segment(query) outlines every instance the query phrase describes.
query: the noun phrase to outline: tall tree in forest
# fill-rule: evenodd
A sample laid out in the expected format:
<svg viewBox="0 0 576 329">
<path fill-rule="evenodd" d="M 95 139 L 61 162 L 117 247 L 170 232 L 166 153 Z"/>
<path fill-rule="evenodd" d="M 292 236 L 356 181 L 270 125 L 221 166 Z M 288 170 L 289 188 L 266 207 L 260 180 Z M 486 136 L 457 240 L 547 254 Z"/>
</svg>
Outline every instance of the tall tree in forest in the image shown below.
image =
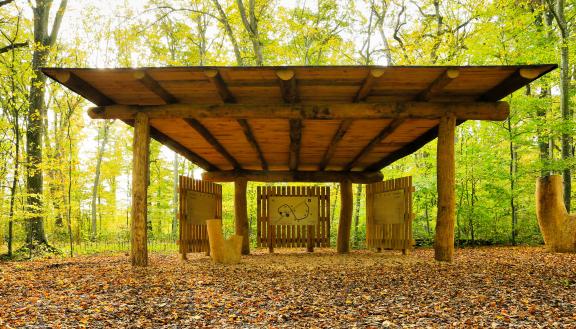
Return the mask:
<svg viewBox="0 0 576 329">
<path fill-rule="evenodd" d="M 569 128 L 572 120 L 573 114 L 569 104 L 570 98 L 569 92 L 570 84 L 570 74 L 569 45 L 570 29 L 565 14 L 565 9 L 566 5 L 564 0 L 546 0 L 548 4 L 549 10 L 552 14 L 560 32 L 560 109 L 564 125 L 561 136 L 561 155 L 564 163 L 562 173 L 564 184 L 564 203 L 568 212 L 570 212 L 571 207 L 571 186 L 572 188 L 571 177 L 570 160 L 573 156 L 571 131 Z"/>
<path fill-rule="evenodd" d="M 97 234 L 97 215 L 98 195 L 100 183 L 101 169 L 101 165 L 109 135 L 109 131 L 111 122 L 107 121 L 103 121 L 101 129 L 99 129 L 98 144 L 96 160 L 96 165 L 93 186 L 92 192 L 91 211 L 91 232 L 90 236 L 91 240 L 95 241 Z"/>
<path fill-rule="evenodd" d="M 42 156 L 42 136 L 44 128 L 45 108 L 45 95 L 46 77 L 40 72 L 40 68 L 46 65 L 50 50 L 55 45 L 68 0 L 61 0 L 52 25 L 51 30 L 49 30 L 50 11 L 53 4 L 53 0 L 36 0 L 33 7 L 34 45 L 32 64 L 33 75 L 31 80 L 29 96 L 29 108 L 27 116 L 26 146 L 27 156 L 27 203 L 29 218 L 26 228 L 26 243 L 31 250 L 36 243 L 47 245 L 47 241 L 44 230 L 43 201 L 42 203 L 43 185 Z"/>
</svg>

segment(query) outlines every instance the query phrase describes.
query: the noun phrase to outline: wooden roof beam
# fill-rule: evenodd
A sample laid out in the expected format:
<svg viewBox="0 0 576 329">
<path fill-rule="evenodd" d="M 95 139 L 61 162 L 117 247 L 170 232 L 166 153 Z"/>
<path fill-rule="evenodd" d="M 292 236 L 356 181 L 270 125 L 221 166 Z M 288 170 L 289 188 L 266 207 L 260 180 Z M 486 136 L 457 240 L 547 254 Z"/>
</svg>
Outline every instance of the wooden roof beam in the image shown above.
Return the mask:
<svg viewBox="0 0 576 329">
<path fill-rule="evenodd" d="M 217 69 L 209 69 L 204 71 L 204 73 L 207 78 L 215 88 L 222 101 L 225 103 L 234 103 L 236 102 L 235 98 L 228 88 Z"/>
<path fill-rule="evenodd" d="M 395 132 L 407 119 L 400 118 L 393 121 L 386 127 L 367 144 L 343 169 L 345 172 L 350 170 L 359 163 L 361 159 L 371 152 L 374 148 L 384 140 Z"/>
<path fill-rule="evenodd" d="M 400 149 L 386 156 L 379 161 L 363 169 L 368 172 L 375 171 L 379 171 L 389 165 L 396 161 L 409 155 L 415 152 L 437 137 L 438 131 L 438 126 L 435 126 L 422 135 Z M 456 124 L 457 126 L 466 121 L 463 120 L 458 120 Z"/>
<path fill-rule="evenodd" d="M 87 99 L 93 103 L 100 106 L 106 106 L 110 105 L 115 104 L 115 101 L 110 98 L 75 74 L 69 71 L 62 71 L 54 74 L 56 79 L 61 83 L 66 86 L 73 91 Z"/>
<path fill-rule="evenodd" d="M 353 121 L 349 119 L 346 119 L 341 122 L 328 147 L 318 168 L 322 171 L 326 168 L 333 156 L 336 150 L 337 146 L 340 141 L 344 136 L 350 127 Z"/>
<path fill-rule="evenodd" d="M 546 73 L 536 69 L 522 68 L 517 70 L 504 80 L 496 86 L 478 98 L 478 101 L 491 102 L 497 101 L 505 97 L 513 92 L 517 90 L 536 79 L 542 75 Z"/>
<path fill-rule="evenodd" d="M 294 70 L 277 70 L 276 73 L 284 102 L 290 104 L 297 103 L 298 99 L 297 84 Z"/>
<path fill-rule="evenodd" d="M 197 154 L 189 150 L 178 142 L 169 137 L 152 126 L 150 126 L 150 137 L 154 139 L 160 143 L 166 146 L 174 152 L 179 154 L 190 161 L 197 165 L 203 169 L 208 171 L 219 170 L 219 168 L 203 158 Z M 134 120 L 123 120 L 127 125 L 134 126 Z"/>
<path fill-rule="evenodd" d="M 441 75 L 430 84 L 428 88 L 419 94 L 416 98 L 417 101 L 430 101 L 431 97 L 440 92 L 449 84 L 459 76 L 460 72 L 456 69 L 446 69 Z"/>
<path fill-rule="evenodd" d="M 268 170 L 268 164 L 258 143 L 253 133 L 252 129 L 250 125 L 246 119 L 239 119 L 237 120 L 241 127 L 243 131 L 246 138 L 258 155 L 263 170 Z"/>
<path fill-rule="evenodd" d="M 179 100 L 165 89 L 144 70 L 137 70 L 132 76 L 138 81 L 146 88 L 162 99 L 166 104 L 171 104 L 180 102 Z"/>
<path fill-rule="evenodd" d="M 371 69 L 362 84 L 355 97 L 353 101 L 356 103 L 365 100 L 370 93 L 372 89 L 374 84 L 384 73 L 386 69 Z"/>
<path fill-rule="evenodd" d="M 344 180 L 349 180 L 354 183 L 365 184 L 383 181 L 383 175 L 379 171 L 373 172 L 353 172 L 331 171 L 266 171 L 244 170 L 236 170 L 232 171 L 207 171 L 202 174 L 202 179 L 207 181 L 216 182 L 232 182 L 240 179 L 244 179 L 248 181 L 263 182 L 340 182 Z"/>
<path fill-rule="evenodd" d="M 439 119 L 447 112 L 452 112 L 460 120 L 482 120 L 501 121 L 507 119 L 509 112 L 509 105 L 505 102 L 473 102 L 451 103 L 427 102 L 387 102 L 383 103 L 325 104 L 310 105 L 298 104 L 294 105 L 286 104 L 253 105 L 235 104 L 202 105 L 192 104 L 176 104 L 149 106 L 138 106 L 116 105 L 91 108 L 88 113 L 92 119 L 133 119 L 136 112 L 141 111 L 146 112 L 150 118 L 172 119 L 179 118 L 193 118 L 197 119 L 208 118 L 253 119 L 328 119 L 333 120 L 356 119 L 387 119 L 406 118 Z"/>
<path fill-rule="evenodd" d="M 220 154 L 236 169 L 241 169 L 241 165 L 239 163 L 226 149 L 211 133 L 208 129 L 197 120 L 195 119 L 188 118 L 183 120 L 205 139 L 216 151 Z"/>
<path fill-rule="evenodd" d="M 302 129 L 303 127 L 302 120 L 296 119 L 290 119 L 290 140 L 289 167 L 291 171 L 296 171 L 298 168 L 300 160 L 300 154 L 302 134 Z"/>
</svg>

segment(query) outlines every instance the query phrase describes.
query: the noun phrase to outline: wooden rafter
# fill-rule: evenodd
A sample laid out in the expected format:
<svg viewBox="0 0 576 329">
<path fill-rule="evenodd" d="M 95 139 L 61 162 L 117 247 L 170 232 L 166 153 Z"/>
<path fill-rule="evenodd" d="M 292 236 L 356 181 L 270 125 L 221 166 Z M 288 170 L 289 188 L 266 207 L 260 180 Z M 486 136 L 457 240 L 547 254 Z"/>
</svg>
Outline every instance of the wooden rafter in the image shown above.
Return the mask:
<svg viewBox="0 0 576 329">
<path fill-rule="evenodd" d="M 239 163 L 226 149 L 212 134 L 208 129 L 197 120 L 195 119 L 188 118 L 183 120 L 204 138 L 216 151 L 220 154 L 236 169 L 241 169 L 241 165 Z"/>
<path fill-rule="evenodd" d="M 246 138 L 259 157 L 261 164 L 263 170 L 268 170 L 268 164 L 258 143 L 255 137 L 251 127 L 249 123 L 246 119 L 239 119 L 237 120 L 241 127 L 243 131 Z"/>
<path fill-rule="evenodd" d="M 440 92 L 450 83 L 458 77 L 460 73 L 458 69 L 446 69 L 443 73 L 428 86 L 428 88 L 418 95 L 416 98 L 417 101 L 430 101 L 431 97 Z"/>
<path fill-rule="evenodd" d="M 298 169 L 300 157 L 300 153 L 302 133 L 302 120 L 294 119 L 290 119 L 290 142 L 289 167 L 291 171 L 295 171 Z"/>
<path fill-rule="evenodd" d="M 386 156 L 379 161 L 369 166 L 364 169 L 366 171 L 378 171 L 387 166 L 398 160 L 415 152 L 434 139 L 435 139 L 438 133 L 438 126 L 435 126 L 408 144 L 403 147 L 399 150 L 392 153 Z M 456 123 L 457 126 L 465 122 L 466 121 L 461 120 Z"/>
<path fill-rule="evenodd" d="M 149 90 L 155 94 L 163 100 L 167 104 L 178 103 L 178 99 L 170 93 L 164 88 L 144 70 L 139 70 L 133 73 L 133 77 Z"/>
<path fill-rule="evenodd" d="M 152 126 L 150 128 L 150 137 L 154 139 L 160 143 L 166 146 L 174 152 L 179 154 L 185 158 L 199 166 L 201 168 L 208 171 L 216 170 L 220 170 L 220 168 L 212 164 L 208 161 L 194 152 L 191 151 L 187 148 L 158 130 Z M 122 120 L 127 124 L 134 127 L 134 120 Z"/>
<path fill-rule="evenodd" d="M 296 81 L 295 72 L 292 70 L 277 70 L 276 73 L 284 102 L 290 104 L 297 103 L 298 101 L 297 83 Z"/>
<path fill-rule="evenodd" d="M 386 127 L 367 144 L 343 169 L 345 172 L 350 170 L 359 163 L 359 161 L 372 151 L 375 147 L 392 134 L 404 123 L 406 119 L 402 118 L 401 119 L 397 119 L 392 122 Z"/>
<path fill-rule="evenodd" d="M 497 101 L 501 99 L 536 79 L 543 73 L 541 71 L 532 69 L 522 68 L 517 70 L 504 80 L 496 86 L 481 96 L 477 101 L 485 101 L 492 102 Z"/>
<path fill-rule="evenodd" d="M 348 119 L 346 120 L 342 120 L 327 149 L 325 153 L 319 166 L 320 171 L 325 169 L 332 158 L 336 150 L 338 144 L 342 139 L 350 127 L 353 121 Z"/>
<path fill-rule="evenodd" d="M 217 69 L 209 69 L 204 71 L 204 73 L 207 78 L 215 88 L 222 101 L 225 103 L 234 103 L 236 102 L 235 98 L 228 88 Z"/>
<path fill-rule="evenodd" d="M 231 171 L 207 171 L 202 174 L 202 179 L 207 181 L 218 182 L 230 182 L 242 179 L 249 181 L 264 182 L 340 182 L 344 180 L 348 180 L 354 183 L 360 183 L 364 184 L 382 181 L 383 175 L 379 171 L 373 172 L 352 172 L 330 171 L 271 171 L 249 170 L 235 170 Z"/>
<path fill-rule="evenodd" d="M 386 71 L 383 69 L 371 69 L 363 82 L 354 99 L 354 102 L 359 102 L 365 100 L 371 91 L 374 84 L 384 73 Z"/>
<path fill-rule="evenodd" d="M 311 105 L 297 104 L 271 104 L 267 105 L 257 104 L 224 104 L 212 105 L 178 104 L 147 106 L 138 106 L 116 105 L 99 107 L 90 109 L 88 113 L 92 119 L 132 119 L 137 112 L 141 111 L 146 112 L 151 119 L 158 118 L 164 119 L 185 118 L 194 118 L 198 119 L 207 118 L 258 119 L 331 119 L 335 120 L 354 119 L 387 119 L 406 118 L 439 119 L 447 112 L 453 112 L 459 120 L 484 120 L 501 121 L 507 119 L 509 112 L 509 105 L 505 102 L 466 102 L 456 103 L 420 102 L 384 102 L 382 103 L 362 103 L 344 104 L 340 103 Z"/>
<path fill-rule="evenodd" d="M 83 95 L 87 99 L 93 103 L 100 106 L 104 106 L 111 105 L 115 103 L 112 99 L 107 96 L 72 72 L 66 71 L 62 72 L 55 73 L 55 78 L 61 83 L 66 85 L 70 89 L 78 94 Z"/>
</svg>

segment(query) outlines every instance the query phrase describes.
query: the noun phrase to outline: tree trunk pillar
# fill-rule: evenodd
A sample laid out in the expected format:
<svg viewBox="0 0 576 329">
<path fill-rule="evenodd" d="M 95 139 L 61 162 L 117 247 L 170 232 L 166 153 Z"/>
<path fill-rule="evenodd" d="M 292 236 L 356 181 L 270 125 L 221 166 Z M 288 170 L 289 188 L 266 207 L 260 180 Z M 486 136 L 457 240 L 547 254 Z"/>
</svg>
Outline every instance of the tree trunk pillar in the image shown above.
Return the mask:
<svg viewBox="0 0 576 329">
<path fill-rule="evenodd" d="M 133 266 L 148 266 L 147 240 L 147 192 L 148 182 L 149 160 L 150 129 L 148 116 L 144 113 L 138 113 L 135 117 L 134 128 L 133 151 L 132 186 L 131 233 L 131 262 Z"/>
<path fill-rule="evenodd" d="M 247 180 L 239 179 L 234 181 L 235 191 L 235 200 L 234 204 L 235 212 L 235 234 L 242 236 L 242 254 L 246 255 L 250 254 L 249 235 L 249 227 L 247 209 Z"/>
<path fill-rule="evenodd" d="M 456 119 L 453 114 L 449 113 L 440 119 L 438 134 L 437 151 L 437 189 L 438 195 L 437 218 L 434 250 L 435 248 L 435 260 L 442 261 L 452 262 L 454 255 L 454 236 L 455 214 L 455 160 L 454 155 L 455 133 Z"/>
<path fill-rule="evenodd" d="M 536 188 L 536 210 L 538 221 L 544 240 L 547 250 L 554 252 L 576 252 L 576 216 L 568 213 L 565 206 L 563 195 L 563 176 L 555 175 L 538 178 Z"/>
<path fill-rule="evenodd" d="M 350 180 L 343 180 L 340 184 L 341 195 L 341 199 L 340 216 L 337 240 L 337 253 L 345 253 L 349 252 L 349 246 L 351 226 L 352 219 L 353 205 L 353 199 L 352 184 Z"/>
</svg>

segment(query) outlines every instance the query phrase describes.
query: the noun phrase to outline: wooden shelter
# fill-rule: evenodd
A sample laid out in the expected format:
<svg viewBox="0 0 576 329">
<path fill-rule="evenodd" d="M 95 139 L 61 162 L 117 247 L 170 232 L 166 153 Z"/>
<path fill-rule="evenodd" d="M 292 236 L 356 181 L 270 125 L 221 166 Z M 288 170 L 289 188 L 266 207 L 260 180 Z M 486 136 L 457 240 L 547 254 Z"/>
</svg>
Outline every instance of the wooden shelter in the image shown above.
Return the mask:
<svg viewBox="0 0 576 329">
<path fill-rule="evenodd" d="M 45 74 L 97 105 L 89 110 L 90 117 L 97 119 L 120 119 L 134 127 L 134 140 L 132 228 L 132 261 L 134 265 L 147 265 L 146 234 L 146 208 L 149 140 L 153 138 L 206 170 L 202 179 L 218 182 L 235 182 L 235 216 L 237 233 L 247 239 L 246 181 L 285 182 L 340 182 L 342 194 L 337 251 L 347 253 L 352 212 L 352 183 L 371 183 L 383 180 L 380 170 L 395 161 L 416 151 L 438 136 L 438 212 L 436 240 L 436 259 L 450 261 L 453 253 L 455 202 L 454 130 L 456 125 L 467 120 L 505 120 L 509 113 L 509 105 L 499 100 L 554 69 L 556 65 L 526 65 L 521 66 L 444 67 L 392 67 L 370 66 L 290 67 L 186 67 L 99 69 L 50 68 L 42 70 Z"/>
</svg>

